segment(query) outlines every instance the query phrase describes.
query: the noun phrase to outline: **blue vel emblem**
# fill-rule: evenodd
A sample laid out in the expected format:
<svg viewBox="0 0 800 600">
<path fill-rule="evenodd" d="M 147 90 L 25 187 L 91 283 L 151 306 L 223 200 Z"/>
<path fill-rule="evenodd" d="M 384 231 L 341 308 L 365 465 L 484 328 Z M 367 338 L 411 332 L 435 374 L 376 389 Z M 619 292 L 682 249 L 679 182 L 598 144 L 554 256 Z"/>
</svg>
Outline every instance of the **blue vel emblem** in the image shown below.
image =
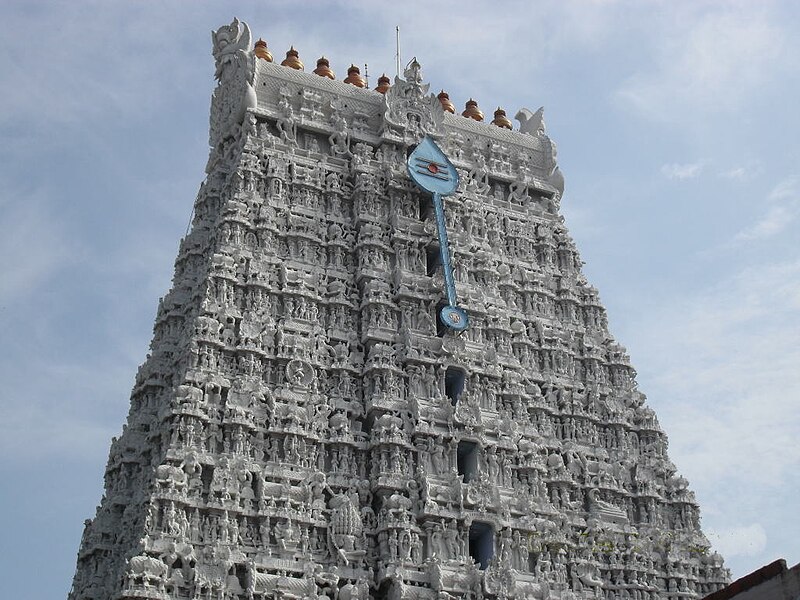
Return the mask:
<svg viewBox="0 0 800 600">
<path fill-rule="evenodd" d="M 410 177 L 420 187 L 433 195 L 433 203 L 437 227 L 441 260 L 443 268 L 448 305 L 442 308 L 439 315 L 441 322 L 449 328 L 459 332 L 465 330 L 469 323 L 466 311 L 457 305 L 456 291 L 448 244 L 448 239 L 442 197 L 452 194 L 458 186 L 458 172 L 440 149 L 430 138 L 425 137 L 409 156 L 407 166 Z"/>
</svg>

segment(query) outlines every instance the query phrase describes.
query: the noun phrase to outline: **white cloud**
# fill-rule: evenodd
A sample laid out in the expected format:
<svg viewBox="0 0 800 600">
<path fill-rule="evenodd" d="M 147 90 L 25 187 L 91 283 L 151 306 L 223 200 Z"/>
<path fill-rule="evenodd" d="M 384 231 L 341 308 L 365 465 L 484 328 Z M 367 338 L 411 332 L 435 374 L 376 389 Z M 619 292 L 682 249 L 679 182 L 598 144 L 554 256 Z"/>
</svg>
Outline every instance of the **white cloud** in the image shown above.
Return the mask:
<svg viewBox="0 0 800 600">
<path fill-rule="evenodd" d="M 800 196 L 797 190 L 797 178 L 788 178 L 775 186 L 766 199 L 773 204 L 767 208 L 766 213 L 755 223 L 739 232 L 734 238 L 734 242 L 745 242 L 770 238 L 782 232 L 794 222 L 800 212 Z"/>
<path fill-rule="evenodd" d="M 796 177 L 790 177 L 777 184 L 770 193 L 768 197 L 769 200 L 776 201 L 788 199 L 796 199 L 798 196 L 798 192 L 797 188 L 798 180 Z"/>
<path fill-rule="evenodd" d="M 771 237 L 783 231 L 795 219 L 796 215 L 795 207 L 787 206 L 774 206 L 769 208 L 766 214 L 757 222 L 752 226 L 738 233 L 735 238 L 738 241 L 749 241 L 767 238 Z"/>
<path fill-rule="evenodd" d="M 741 165 L 725 170 L 719 172 L 718 175 L 721 178 L 739 182 L 749 181 L 761 175 L 763 171 L 763 167 L 760 162 L 754 161 L 745 165 Z"/>
<path fill-rule="evenodd" d="M 698 177 L 702 170 L 702 163 L 698 162 L 696 163 L 680 164 L 674 163 L 662 165 L 661 172 L 666 178 L 673 180 L 681 180 L 692 179 Z"/>
<path fill-rule="evenodd" d="M 743 167 L 737 167 L 720 173 L 720 177 L 737 180 L 744 180 L 747 176 L 747 170 Z"/>
<path fill-rule="evenodd" d="M 705 6 L 679 5 L 666 14 L 661 24 L 663 29 L 653 34 L 657 44 L 655 62 L 627 79 L 617 90 L 617 97 L 626 104 L 653 118 L 671 121 L 683 121 L 686 111 L 706 113 L 729 112 L 743 107 L 749 99 L 760 92 L 773 73 L 782 68 L 786 59 L 784 31 L 770 20 L 767 11 L 757 5 L 737 4 L 716 11 Z"/>
<path fill-rule="evenodd" d="M 800 326 L 800 259 L 748 268 L 694 295 L 683 294 L 662 299 L 663 304 L 652 307 L 653 320 L 637 325 L 636 330 L 648 340 L 637 363 L 646 390 L 656 402 L 660 418 L 672 441 L 672 457 L 688 477 L 711 497 L 722 489 L 736 489 L 740 499 L 762 497 L 761 505 L 800 468 L 800 447 L 796 442 L 800 424 L 800 368 L 800 348 L 796 342 Z M 720 511 L 730 514 L 730 502 Z"/>
<path fill-rule="evenodd" d="M 717 531 L 709 528 L 706 533 L 714 549 L 726 557 L 745 556 L 756 556 L 766 548 L 767 542 L 767 533 L 761 524 L 754 523 L 746 526 L 738 526 Z"/>
</svg>

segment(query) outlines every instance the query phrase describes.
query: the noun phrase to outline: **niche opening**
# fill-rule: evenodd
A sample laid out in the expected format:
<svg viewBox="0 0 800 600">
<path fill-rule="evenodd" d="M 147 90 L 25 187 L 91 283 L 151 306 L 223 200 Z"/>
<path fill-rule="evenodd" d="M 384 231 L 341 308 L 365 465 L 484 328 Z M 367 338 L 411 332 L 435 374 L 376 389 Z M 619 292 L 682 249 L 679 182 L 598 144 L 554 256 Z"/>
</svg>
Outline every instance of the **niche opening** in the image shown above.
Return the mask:
<svg viewBox="0 0 800 600">
<path fill-rule="evenodd" d="M 440 248 L 438 244 L 430 244 L 425 248 L 426 256 L 425 254 L 426 264 L 426 273 L 428 276 L 432 276 L 441 270 L 442 266 L 442 262 Z"/>
<path fill-rule="evenodd" d="M 455 406 L 464 389 L 465 383 L 466 373 L 461 369 L 453 367 L 449 367 L 446 371 L 445 376 L 445 394 L 450 400 L 452 405 Z"/>
<path fill-rule="evenodd" d="M 469 554 L 479 565 L 480 570 L 486 569 L 493 555 L 494 547 L 494 533 L 491 525 L 486 523 L 478 522 L 474 522 L 471 526 L 469 532 Z"/>
<path fill-rule="evenodd" d="M 467 441 L 460 441 L 457 450 L 457 460 L 458 474 L 463 476 L 463 481 L 466 483 L 477 477 L 478 471 L 478 447 L 476 443 Z"/>
</svg>

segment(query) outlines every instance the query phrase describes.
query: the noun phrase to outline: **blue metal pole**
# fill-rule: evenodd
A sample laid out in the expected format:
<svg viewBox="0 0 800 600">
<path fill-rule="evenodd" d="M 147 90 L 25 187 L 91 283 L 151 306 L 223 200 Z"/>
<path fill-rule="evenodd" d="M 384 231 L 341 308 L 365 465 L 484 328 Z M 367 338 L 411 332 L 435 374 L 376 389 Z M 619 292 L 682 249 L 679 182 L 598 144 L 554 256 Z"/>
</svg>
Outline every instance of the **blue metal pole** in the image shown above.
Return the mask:
<svg viewBox="0 0 800 600">
<path fill-rule="evenodd" d="M 447 296 L 448 304 L 453 307 L 457 307 L 457 297 L 448 242 L 448 238 L 442 198 L 438 192 L 433 192 L 433 202 L 440 246 L 439 250 L 444 273 L 445 285 L 445 291 Z"/>
</svg>

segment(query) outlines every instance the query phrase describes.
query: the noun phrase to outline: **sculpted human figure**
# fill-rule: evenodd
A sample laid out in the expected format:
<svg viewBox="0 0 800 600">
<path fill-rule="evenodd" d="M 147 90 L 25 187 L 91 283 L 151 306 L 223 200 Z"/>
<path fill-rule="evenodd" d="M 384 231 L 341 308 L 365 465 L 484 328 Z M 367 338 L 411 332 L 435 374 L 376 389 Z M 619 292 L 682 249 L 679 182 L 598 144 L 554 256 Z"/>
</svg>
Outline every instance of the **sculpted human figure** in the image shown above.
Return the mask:
<svg viewBox="0 0 800 600">
<path fill-rule="evenodd" d="M 459 556 L 461 552 L 461 546 L 460 537 L 458 531 L 458 526 L 455 521 L 451 521 L 445 529 L 444 532 L 444 538 L 447 549 L 448 557 L 455 558 Z"/>
<path fill-rule="evenodd" d="M 289 94 L 287 89 L 286 93 L 282 93 L 278 106 L 281 115 L 276 124 L 282 140 L 287 144 L 293 145 L 297 143 L 297 128 L 294 109 L 289 98 Z"/>
<path fill-rule="evenodd" d="M 478 194 L 484 194 L 490 189 L 489 178 L 489 172 L 485 158 L 482 152 L 476 150 L 473 160 L 473 165 L 468 174 L 467 181 L 467 189 L 471 190 Z"/>
<path fill-rule="evenodd" d="M 347 124 L 347 120 L 338 111 L 334 111 L 331 118 L 332 126 L 334 131 L 329 137 L 329 142 L 331 149 L 331 153 L 335 155 L 346 155 L 350 154 L 349 145 L 349 136 Z"/>
</svg>

